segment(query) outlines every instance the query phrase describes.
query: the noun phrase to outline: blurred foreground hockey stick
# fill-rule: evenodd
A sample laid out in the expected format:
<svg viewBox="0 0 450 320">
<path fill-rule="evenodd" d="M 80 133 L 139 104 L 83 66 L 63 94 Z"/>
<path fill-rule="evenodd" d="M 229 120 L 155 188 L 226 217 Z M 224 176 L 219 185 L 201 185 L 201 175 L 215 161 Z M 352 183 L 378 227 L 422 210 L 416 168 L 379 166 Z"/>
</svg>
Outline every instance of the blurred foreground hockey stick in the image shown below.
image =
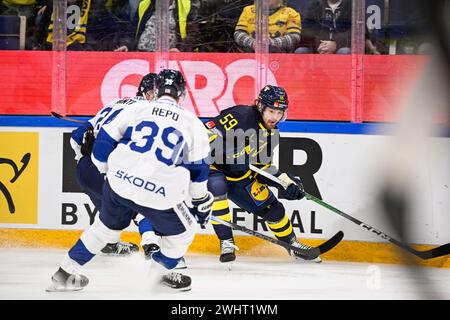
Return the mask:
<svg viewBox="0 0 450 320">
<path fill-rule="evenodd" d="M 312 260 L 316 258 L 320 255 L 332 249 L 342 240 L 344 234 L 341 230 L 331 238 L 320 245 L 316 247 L 312 247 L 311 249 L 302 249 L 293 246 L 288 243 L 279 240 L 265 235 L 244 227 L 231 222 L 225 221 L 217 217 L 211 216 L 212 220 L 235 229 L 254 236 L 278 245 L 283 247 L 289 250 L 292 250 L 306 256 L 308 260 Z"/>
<path fill-rule="evenodd" d="M 86 121 L 80 120 L 77 119 L 64 116 L 61 115 L 55 112 L 51 112 L 51 115 L 56 118 L 58 119 L 67 121 L 77 123 L 82 124 L 86 123 Z"/>
<path fill-rule="evenodd" d="M 360 226 L 364 229 L 369 231 L 392 243 L 414 255 L 424 260 L 438 257 L 446 255 L 450 253 L 450 243 L 445 244 L 441 246 L 428 250 L 424 251 L 420 251 L 416 250 L 409 246 L 389 236 L 382 232 L 359 220 L 343 212 L 336 208 L 313 196 L 307 193 L 306 194 L 306 199 L 313 201 L 322 206 L 338 214 Z M 287 185 L 277 178 L 269 173 L 250 164 L 250 169 L 255 172 L 262 175 L 271 180 L 281 185 L 285 188 L 287 188 Z"/>
</svg>

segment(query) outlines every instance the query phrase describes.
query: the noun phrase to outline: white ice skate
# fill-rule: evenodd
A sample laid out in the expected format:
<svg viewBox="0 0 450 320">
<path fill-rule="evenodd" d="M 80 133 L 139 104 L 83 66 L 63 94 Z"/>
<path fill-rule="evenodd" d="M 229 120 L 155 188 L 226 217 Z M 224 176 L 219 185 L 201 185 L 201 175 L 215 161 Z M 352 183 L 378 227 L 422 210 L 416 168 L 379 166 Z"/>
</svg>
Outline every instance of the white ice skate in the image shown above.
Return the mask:
<svg viewBox="0 0 450 320">
<path fill-rule="evenodd" d="M 234 243 L 234 238 L 224 240 L 220 240 L 221 253 L 219 258 L 220 262 L 225 263 L 227 263 L 228 268 L 231 272 L 233 262 L 236 260 L 235 250 L 239 250 L 239 249 Z"/>
<path fill-rule="evenodd" d="M 77 274 L 71 274 L 65 271 L 60 267 L 57 272 L 52 276 L 52 284 L 45 290 L 48 292 L 60 292 L 77 291 L 81 290 L 89 284 L 89 280 L 86 276 Z"/>
</svg>

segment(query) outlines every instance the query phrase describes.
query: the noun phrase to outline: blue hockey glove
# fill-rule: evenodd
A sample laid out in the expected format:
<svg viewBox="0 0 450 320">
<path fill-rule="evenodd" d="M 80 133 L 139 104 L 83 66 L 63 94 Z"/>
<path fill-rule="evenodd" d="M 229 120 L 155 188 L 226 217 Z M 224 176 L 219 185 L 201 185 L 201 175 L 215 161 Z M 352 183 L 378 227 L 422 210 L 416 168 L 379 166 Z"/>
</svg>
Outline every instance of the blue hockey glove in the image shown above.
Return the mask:
<svg viewBox="0 0 450 320">
<path fill-rule="evenodd" d="M 208 223 L 211 215 L 214 198 L 211 192 L 207 192 L 207 194 L 202 198 L 196 199 L 192 199 L 192 204 L 194 207 L 191 211 L 194 216 L 199 224 L 203 227 Z"/>
</svg>

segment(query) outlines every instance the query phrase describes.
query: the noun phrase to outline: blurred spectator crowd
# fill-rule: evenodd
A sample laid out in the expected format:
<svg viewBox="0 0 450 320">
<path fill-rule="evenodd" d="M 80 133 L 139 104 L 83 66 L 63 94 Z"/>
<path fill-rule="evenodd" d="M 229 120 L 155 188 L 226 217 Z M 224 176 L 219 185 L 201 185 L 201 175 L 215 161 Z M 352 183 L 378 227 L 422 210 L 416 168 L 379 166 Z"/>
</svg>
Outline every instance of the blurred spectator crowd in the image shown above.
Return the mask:
<svg viewBox="0 0 450 320">
<path fill-rule="evenodd" d="M 115 51 L 119 52 L 134 51 L 155 51 L 157 34 L 156 11 L 156 0 L 67 0 L 67 36 L 66 40 L 67 50 L 100 51 Z M 253 0 L 167 0 L 169 8 L 168 22 L 169 30 L 169 44 L 171 52 L 255 52 L 256 9 Z M 269 52 L 273 53 L 322 54 L 351 54 L 352 38 L 352 0 L 267 0 L 269 8 Z M 411 0 L 366 0 L 366 15 L 365 48 L 367 54 L 428 54 L 431 49 L 427 40 L 420 14 L 412 9 Z M 11 22 L 4 17 L 21 16 L 26 17 L 25 40 L 25 50 L 51 50 L 53 37 L 53 0 L 0 0 L 0 39 L 8 32 L 6 24 Z M 392 12 L 400 12 L 405 18 L 396 19 Z M 14 49 L 6 47 L 0 44 L 1 49 Z"/>
</svg>

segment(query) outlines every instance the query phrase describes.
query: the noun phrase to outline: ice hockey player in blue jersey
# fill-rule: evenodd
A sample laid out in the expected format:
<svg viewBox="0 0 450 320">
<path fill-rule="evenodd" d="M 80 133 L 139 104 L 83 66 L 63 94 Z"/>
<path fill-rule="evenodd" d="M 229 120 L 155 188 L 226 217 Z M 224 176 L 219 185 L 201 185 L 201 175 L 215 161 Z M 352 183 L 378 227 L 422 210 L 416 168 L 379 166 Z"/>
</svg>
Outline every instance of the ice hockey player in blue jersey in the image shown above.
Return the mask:
<svg viewBox="0 0 450 320">
<path fill-rule="evenodd" d="M 136 97 L 116 100 L 102 108 L 94 117 L 72 132 L 70 143 L 75 153 L 75 159 L 77 162 L 77 180 L 84 192 L 88 195 L 95 207 L 99 210 L 101 206 L 101 200 L 104 181 L 104 177 L 92 162 L 91 158 L 92 148 L 96 137 L 102 126 L 112 121 L 125 107 L 129 107 L 139 101 L 146 100 L 150 101 L 154 99 L 154 95 L 156 74 L 150 73 L 143 77 L 139 85 Z M 138 213 L 134 220 L 138 227 L 142 238 L 141 244 L 148 251 L 159 251 L 158 240 L 151 225 L 148 220 Z M 102 249 L 102 253 L 109 255 L 126 256 L 139 250 L 138 245 L 131 243 L 119 241 L 115 243 L 109 243 Z"/>
<path fill-rule="evenodd" d="M 279 172 L 277 168 L 271 164 L 273 149 L 278 145 L 279 135 L 277 125 L 287 117 L 288 101 L 287 94 L 283 88 L 271 85 L 267 85 L 261 90 L 254 106 L 235 106 L 224 110 L 216 117 L 205 123 L 209 131 L 213 160 L 208 185 L 208 189 L 214 194 L 213 215 L 225 221 L 231 221 L 228 203 L 228 199 L 232 200 L 239 207 L 264 219 L 268 227 L 277 238 L 301 249 L 308 249 L 308 246 L 298 241 L 283 205 L 267 186 L 272 186 L 282 190 L 287 200 L 301 200 L 305 195 L 301 180 L 291 174 Z M 219 261 L 229 263 L 235 260 L 235 246 L 231 228 L 215 221 L 211 222 L 220 241 L 221 254 Z M 264 177 L 253 172 L 249 168 L 248 163 L 258 166 L 276 176 L 289 186 L 286 190 L 280 185 Z M 300 253 L 290 250 L 289 254 L 296 258 L 305 259 Z M 243 134 L 241 139 L 235 135 L 240 130 Z M 313 260 L 320 263 L 320 256 Z M 242 143 L 233 143 L 236 139 Z"/>
<path fill-rule="evenodd" d="M 93 118 L 72 132 L 71 145 L 76 155 L 77 165 L 77 179 L 80 185 L 98 210 L 101 206 L 101 200 L 104 177 L 92 162 L 91 157 L 92 147 L 96 137 L 103 124 L 109 123 L 120 113 L 123 108 L 132 106 L 135 102 L 145 100 L 152 101 L 154 97 L 156 74 L 150 73 L 142 78 L 137 91 L 136 96 L 137 97 L 117 100 L 101 109 Z M 159 244 L 160 237 L 156 234 L 154 229 L 150 222 L 142 215 L 137 213 L 133 220 L 138 227 L 139 232 L 141 236 L 141 243 L 146 259 L 150 259 L 151 255 L 160 249 Z M 138 251 L 138 246 L 132 243 L 122 242 L 108 244 L 102 250 L 102 254 L 112 255 L 125 256 Z M 186 269 L 186 263 L 183 257 L 175 269 Z"/>
<path fill-rule="evenodd" d="M 100 212 L 92 226 L 82 234 L 79 240 L 69 251 L 52 277 L 52 284 L 47 291 L 69 291 L 80 290 L 88 284 L 88 278 L 80 273 L 81 268 L 95 256 L 108 243 L 117 242 L 121 231 L 129 225 L 136 211 L 142 214 L 161 235 L 160 250 L 152 254 L 152 259 L 155 269 L 151 273 L 160 273 L 159 283 L 176 290 L 185 291 L 191 289 L 191 278 L 186 275 L 173 271 L 193 240 L 198 224 L 205 225 L 209 220 L 213 198 L 212 194 L 207 190 L 207 182 L 209 174 L 209 163 L 208 159 L 210 151 L 208 136 L 201 121 L 192 113 L 181 108 L 178 104 L 185 94 L 185 83 L 181 73 L 173 70 L 162 70 L 157 77 L 157 99 L 151 102 L 143 101 L 138 102 L 131 108 L 124 108 L 112 122 L 104 124 L 100 130 L 93 147 L 92 160 L 100 172 L 107 174 L 103 187 Z M 192 208 L 186 207 L 187 200 L 191 200 Z"/>
</svg>

